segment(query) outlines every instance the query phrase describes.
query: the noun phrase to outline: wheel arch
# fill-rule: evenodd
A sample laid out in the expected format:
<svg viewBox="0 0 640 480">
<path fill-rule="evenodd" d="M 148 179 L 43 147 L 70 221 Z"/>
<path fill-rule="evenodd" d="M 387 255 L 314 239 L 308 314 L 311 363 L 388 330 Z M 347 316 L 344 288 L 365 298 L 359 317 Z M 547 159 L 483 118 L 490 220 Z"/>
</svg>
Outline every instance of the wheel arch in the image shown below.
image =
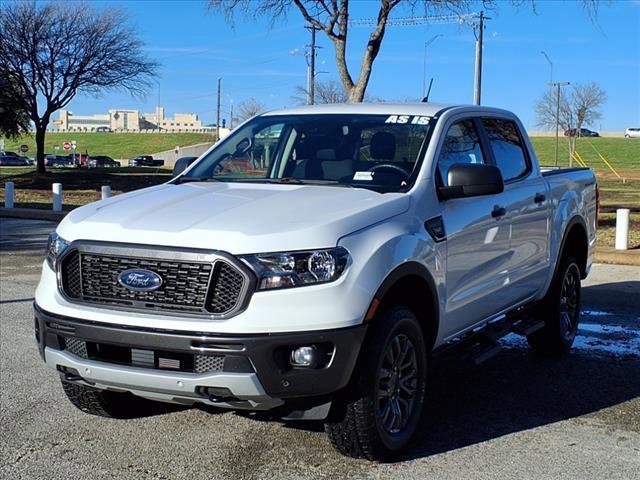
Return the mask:
<svg viewBox="0 0 640 480">
<path fill-rule="evenodd" d="M 387 275 L 375 294 L 368 311 L 384 311 L 386 306 L 402 304 L 412 309 L 417 316 L 423 329 L 427 350 L 431 351 L 436 341 L 439 330 L 439 313 L 437 292 L 434 279 L 426 267 L 416 262 L 406 262 L 397 267 Z M 425 289 L 428 295 L 425 302 Z M 368 320 L 375 321 L 375 317 Z"/>
<path fill-rule="evenodd" d="M 554 278 L 561 261 L 565 255 L 570 254 L 577 261 L 582 280 L 587 277 L 587 265 L 589 248 L 587 230 L 584 219 L 577 215 L 570 219 L 564 231 L 555 264 L 554 271 Z"/>
</svg>

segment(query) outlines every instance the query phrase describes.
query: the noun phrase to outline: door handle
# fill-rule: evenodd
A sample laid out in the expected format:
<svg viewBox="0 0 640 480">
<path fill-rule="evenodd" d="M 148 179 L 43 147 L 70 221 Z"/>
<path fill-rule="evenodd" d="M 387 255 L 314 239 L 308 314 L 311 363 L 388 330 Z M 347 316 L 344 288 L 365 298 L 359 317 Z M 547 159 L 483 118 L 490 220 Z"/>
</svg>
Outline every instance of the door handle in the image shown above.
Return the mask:
<svg viewBox="0 0 640 480">
<path fill-rule="evenodd" d="M 534 198 L 534 202 L 537 203 L 541 203 L 545 201 L 546 197 L 545 195 L 541 193 L 537 193 Z"/>
<path fill-rule="evenodd" d="M 503 207 L 496 205 L 492 211 L 491 214 L 493 218 L 499 218 L 505 215 L 506 213 L 506 209 Z"/>
</svg>

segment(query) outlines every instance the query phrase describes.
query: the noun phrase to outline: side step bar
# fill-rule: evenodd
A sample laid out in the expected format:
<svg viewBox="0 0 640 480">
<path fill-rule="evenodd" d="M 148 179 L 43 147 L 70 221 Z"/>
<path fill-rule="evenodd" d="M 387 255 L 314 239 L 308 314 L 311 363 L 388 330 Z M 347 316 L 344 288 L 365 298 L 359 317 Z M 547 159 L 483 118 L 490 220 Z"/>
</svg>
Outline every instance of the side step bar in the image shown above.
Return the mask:
<svg viewBox="0 0 640 480">
<path fill-rule="evenodd" d="M 451 341 L 434 351 L 434 356 L 441 357 L 455 356 L 463 362 L 477 367 L 502 351 L 499 339 L 511 333 L 527 336 L 544 327 L 544 321 L 533 317 L 529 315 L 529 309 L 519 309 L 505 316 L 487 323 L 481 327 Z"/>
</svg>

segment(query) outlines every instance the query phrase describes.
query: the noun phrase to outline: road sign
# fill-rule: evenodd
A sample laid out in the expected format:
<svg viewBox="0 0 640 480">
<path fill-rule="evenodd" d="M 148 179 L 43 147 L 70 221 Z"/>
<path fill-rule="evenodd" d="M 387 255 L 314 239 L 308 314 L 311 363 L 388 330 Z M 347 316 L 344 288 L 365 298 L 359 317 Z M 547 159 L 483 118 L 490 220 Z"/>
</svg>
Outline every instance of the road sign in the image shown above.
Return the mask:
<svg viewBox="0 0 640 480">
<path fill-rule="evenodd" d="M 25 153 L 27 152 L 29 148 L 28 145 L 24 144 L 23 143 L 20 147 L 20 151 L 21 153 Z"/>
<path fill-rule="evenodd" d="M 72 146 L 73 145 L 69 142 L 64 142 L 63 145 L 63 149 L 66 150 L 70 150 Z"/>
</svg>

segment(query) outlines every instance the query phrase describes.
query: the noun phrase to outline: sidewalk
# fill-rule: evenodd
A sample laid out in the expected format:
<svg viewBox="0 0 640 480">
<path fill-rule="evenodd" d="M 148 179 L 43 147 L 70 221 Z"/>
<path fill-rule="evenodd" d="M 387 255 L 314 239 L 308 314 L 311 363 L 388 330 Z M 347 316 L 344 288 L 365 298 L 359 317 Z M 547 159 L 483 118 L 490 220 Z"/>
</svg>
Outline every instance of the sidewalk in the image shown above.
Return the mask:
<svg viewBox="0 0 640 480">
<path fill-rule="evenodd" d="M 640 249 L 626 250 L 627 251 L 617 250 L 612 247 L 602 246 L 597 246 L 595 254 L 594 262 L 599 263 L 640 266 Z M 60 222 L 69 211 L 55 212 L 48 210 L 21 208 L 14 208 L 10 209 L 4 208 L 0 208 L 0 217 L 47 220 Z"/>
</svg>

